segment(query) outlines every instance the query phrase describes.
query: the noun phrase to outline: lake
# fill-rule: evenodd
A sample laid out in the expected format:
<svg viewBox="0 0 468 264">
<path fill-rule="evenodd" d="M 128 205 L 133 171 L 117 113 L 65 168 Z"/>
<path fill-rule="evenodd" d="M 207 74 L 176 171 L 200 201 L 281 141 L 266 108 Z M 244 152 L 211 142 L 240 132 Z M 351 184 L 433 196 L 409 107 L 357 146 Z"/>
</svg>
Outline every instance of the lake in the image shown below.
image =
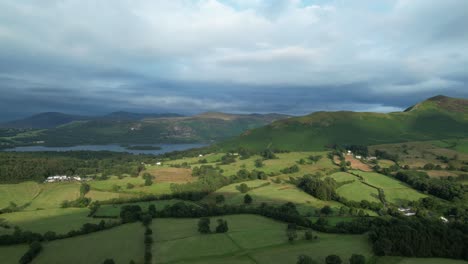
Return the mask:
<svg viewBox="0 0 468 264">
<path fill-rule="evenodd" d="M 147 146 L 158 146 L 162 148 L 158 150 L 139 150 L 131 149 L 131 150 L 117 144 L 101 145 L 82 145 L 67 147 L 57 147 L 35 146 L 22 146 L 9 149 L 5 149 L 1 151 L 33 152 L 48 151 L 107 151 L 122 152 L 126 152 L 134 154 L 151 154 L 155 155 L 175 151 L 179 151 L 207 146 L 207 144 L 195 143 L 190 144 L 141 144 Z M 131 146 L 136 146 L 139 144 L 134 144 Z"/>
</svg>

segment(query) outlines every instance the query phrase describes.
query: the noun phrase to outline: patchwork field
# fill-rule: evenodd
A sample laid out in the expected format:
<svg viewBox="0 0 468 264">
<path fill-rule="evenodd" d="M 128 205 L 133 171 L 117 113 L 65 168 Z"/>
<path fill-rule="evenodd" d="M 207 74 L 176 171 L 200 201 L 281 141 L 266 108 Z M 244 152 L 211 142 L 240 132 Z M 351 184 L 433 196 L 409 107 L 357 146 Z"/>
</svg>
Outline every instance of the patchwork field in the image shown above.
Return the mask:
<svg viewBox="0 0 468 264">
<path fill-rule="evenodd" d="M 292 244 L 288 242 L 285 231 L 287 225 L 263 217 L 251 215 L 232 215 L 219 217 L 228 221 L 229 231 L 224 234 L 217 234 L 201 235 L 196 231 L 198 219 L 156 219 L 152 225 L 156 242 L 153 246 L 153 254 L 155 263 L 280 263 L 295 263 L 298 254 L 308 254 L 317 261 L 322 262 L 328 254 L 337 254 L 346 259 L 353 253 L 359 253 L 370 257 L 370 246 L 365 236 L 357 235 L 333 235 L 313 232 L 318 236 L 318 240 L 308 241 L 303 240 L 303 231 L 298 231 L 298 240 Z M 213 229 L 218 216 L 211 219 Z"/>
<path fill-rule="evenodd" d="M 315 209 L 319 209 L 327 205 L 331 206 L 333 208 L 339 208 L 341 204 L 334 201 L 324 201 L 316 198 L 304 192 L 293 185 L 285 183 L 278 184 L 265 180 L 255 180 L 253 181 L 243 182 L 252 189 L 247 192 L 253 199 L 253 205 L 260 205 L 261 203 L 276 204 L 283 204 L 287 202 L 294 202 L 302 212 L 309 211 Z M 235 187 L 242 183 L 235 183 L 221 188 L 204 199 L 208 202 L 214 203 L 216 196 L 221 194 L 225 196 L 225 204 L 243 204 L 243 200 L 246 193 L 242 193 Z"/>
</svg>

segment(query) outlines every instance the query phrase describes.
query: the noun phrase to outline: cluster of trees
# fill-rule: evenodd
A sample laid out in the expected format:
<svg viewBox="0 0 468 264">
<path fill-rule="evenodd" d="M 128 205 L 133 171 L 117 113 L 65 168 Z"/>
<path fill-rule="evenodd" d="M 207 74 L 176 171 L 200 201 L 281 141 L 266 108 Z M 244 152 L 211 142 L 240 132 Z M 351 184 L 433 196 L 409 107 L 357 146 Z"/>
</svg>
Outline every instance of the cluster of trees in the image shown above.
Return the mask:
<svg viewBox="0 0 468 264">
<path fill-rule="evenodd" d="M 222 187 L 233 183 L 245 181 L 247 180 L 264 179 L 268 177 L 264 172 L 255 170 L 251 171 L 244 169 L 239 170 L 236 174 L 228 177 L 222 175 L 221 172 L 223 171 L 209 165 L 203 165 L 197 170 L 196 175 L 198 175 L 198 181 L 182 184 L 171 184 L 171 190 L 174 194 L 179 195 L 184 194 L 192 196 L 196 196 L 200 199 L 204 197 L 198 197 L 198 195 L 205 195 L 214 191 Z"/>
<path fill-rule="evenodd" d="M 430 178 L 425 172 L 413 171 L 400 171 L 394 176 L 398 179 L 410 185 L 414 188 L 422 192 L 425 192 L 438 197 L 444 199 L 451 201 L 455 199 L 463 199 L 465 191 L 463 185 L 455 181 L 444 179 L 440 179 Z"/>
<path fill-rule="evenodd" d="M 453 222 L 446 224 L 439 221 L 415 217 L 413 218 L 393 218 L 389 220 L 381 219 L 377 219 L 378 223 L 373 226 L 370 234 L 370 238 L 373 244 L 373 249 L 374 253 L 380 256 L 387 255 L 394 255 L 412 257 L 437 257 L 461 259 L 468 260 L 468 237 L 467 232 L 468 228 L 467 224 Z"/>
<path fill-rule="evenodd" d="M 296 165 L 293 165 L 289 167 L 282 169 L 280 172 L 284 174 L 289 174 L 299 172 L 300 169 L 298 165 L 294 164 Z"/>
<path fill-rule="evenodd" d="M 398 162 L 399 158 L 399 155 L 397 154 L 393 154 L 386 152 L 388 151 L 380 150 L 375 150 L 375 156 L 379 159 L 385 159 L 395 161 L 393 162 Z"/>
<path fill-rule="evenodd" d="M 150 163 L 154 157 L 146 155 L 134 155 L 127 153 L 119 153 L 103 151 L 72 151 L 68 152 L 36 152 L 32 153 L 8 152 L 0 152 L 0 183 L 16 183 L 29 180 L 43 182 L 48 176 L 59 175 L 66 175 L 70 176 L 75 175 L 83 176 L 90 175 L 102 174 L 104 178 L 108 175 L 129 175 L 136 176 L 145 168 L 141 166 L 141 162 L 146 162 Z"/>
<path fill-rule="evenodd" d="M 304 177 L 298 178 L 290 178 L 290 182 L 294 184 L 306 192 L 319 199 L 327 201 L 330 200 L 337 200 L 338 196 L 335 190 L 338 184 L 333 178 L 328 177 L 323 180 L 317 177 L 310 175 L 305 175 Z"/>
<path fill-rule="evenodd" d="M 19 263 L 22 264 L 26 264 L 32 262 L 32 261 L 42 250 L 42 245 L 37 241 L 33 241 L 29 246 L 29 248 L 27 252 L 20 258 Z"/>
<path fill-rule="evenodd" d="M 206 217 L 201 217 L 198 223 L 198 232 L 200 232 L 202 234 L 207 234 L 211 233 L 210 224 L 211 223 L 210 218 Z M 223 219 L 218 219 L 217 222 L 218 224 L 214 231 L 217 233 L 225 233 L 229 230 L 227 221 Z"/>
<path fill-rule="evenodd" d="M 350 257 L 349 262 L 351 264 L 365 264 L 366 260 L 364 256 L 359 254 L 354 254 Z M 297 264 L 315 264 L 318 263 L 314 261 L 310 256 L 306 255 L 299 255 L 297 259 Z M 339 264 L 343 263 L 342 259 L 337 255 L 328 255 L 325 259 L 325 263 L 328 264 Z"/>
</svg>

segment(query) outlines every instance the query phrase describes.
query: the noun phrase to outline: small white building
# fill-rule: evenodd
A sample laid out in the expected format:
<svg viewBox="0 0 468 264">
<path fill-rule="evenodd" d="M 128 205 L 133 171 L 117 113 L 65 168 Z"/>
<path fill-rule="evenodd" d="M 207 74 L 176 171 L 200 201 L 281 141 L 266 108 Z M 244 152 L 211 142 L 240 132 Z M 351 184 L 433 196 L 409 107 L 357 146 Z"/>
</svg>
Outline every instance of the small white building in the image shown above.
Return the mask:
<svg viewBox="0 0 468 264">
<path fill-rule="evenodd" d="M 158 166 L 161 166 L 163 164 L 160 162 L 156 162 L 157 167 Z"/>
<path fill-rule="evenodd" d="M 351 150 L 347 150 L 347 154 L 345 155 L 352 155 L 353 154 Z"/>
<path fill-rule="evenodd" d="M 356 155 L 355 158 L 358 159 L 362 159 L 362 156 L 358 155 Z"/>
<path fill-rule="evenodd" d="M 442 216 L 439 218 L 443 221 L 441 222 L 447 223 L 450 221 L 446 218 Z"/>
<path fill-rule="evenodd" d="M 203 157 L 203 155 L 201 154 L 199 154 L 198 157 Z"/>
</svg>

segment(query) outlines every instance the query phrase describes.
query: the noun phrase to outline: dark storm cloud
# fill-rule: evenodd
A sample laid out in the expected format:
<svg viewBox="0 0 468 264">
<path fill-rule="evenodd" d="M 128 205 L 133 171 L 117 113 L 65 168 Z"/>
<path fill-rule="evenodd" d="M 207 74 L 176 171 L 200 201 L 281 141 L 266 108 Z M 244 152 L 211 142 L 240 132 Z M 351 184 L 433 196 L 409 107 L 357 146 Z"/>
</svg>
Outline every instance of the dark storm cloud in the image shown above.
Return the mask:
<svg viewBox="0 0 468 264">
<path fill-rule="evenodd" d="M 466 30 L 468 2 L 453 0 L 428 2 L 424 0 L 345 1 L 254 0 L 138 1 L 121 0 L 115 1 L 70 0 L 64 1 L 24 1 L 4 0 L 0 6 L 0 119 L 4 120 L 43 111 L 57 111 L 86 114 L 96 114 L 119 110 L 147 112 L 179 112 L 188 114 L 206 111 L 251 112 L 280 112 L 292 114 L 304 114 L 319 110 L 392 111 L 401 110 L 419 101 L 438 94 L 467 98 L 468 34 Z"/>
</svg>

